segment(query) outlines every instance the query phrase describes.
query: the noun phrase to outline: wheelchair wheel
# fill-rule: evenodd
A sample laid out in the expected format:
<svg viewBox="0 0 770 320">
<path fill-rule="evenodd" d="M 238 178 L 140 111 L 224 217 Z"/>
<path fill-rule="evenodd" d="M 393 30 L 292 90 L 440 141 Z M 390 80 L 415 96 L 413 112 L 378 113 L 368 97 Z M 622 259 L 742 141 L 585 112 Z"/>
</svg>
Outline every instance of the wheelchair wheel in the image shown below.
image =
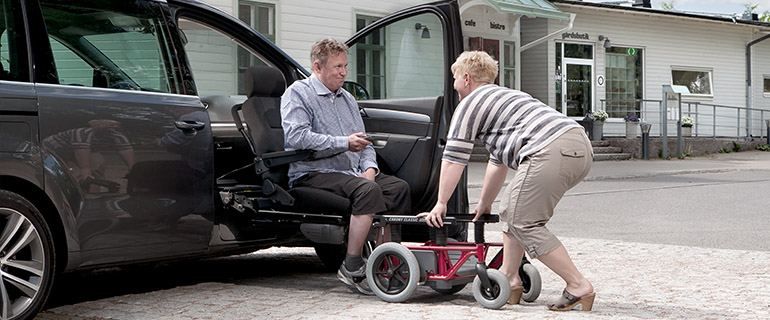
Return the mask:
<svg viewBox="0 0 770 320">
<path fill-rule="evenodd" d="M 534 302 L 539 296 L 541 292 L 541 278 L 538 270 L 532 264 L 528 263 L 523 263 L 520 267 L 519 271 L 519 275 L 521 279 L 524 290 L 522 296 L 522 300 L 529 302 Z"/>
<path fill-rule="evenodd" d="M 407 300 L 414 292 L 418 285 L 420 273 L 418 261 L 412 252 L 404 246 L 397 243 L 386 243 L 379 246 L 373 251 L 368 260 L 366 268 L 366 274 L 368 283 L 370 288 L 381 300 L 389 302 L 402 302 Z"/>
<path fill-rule="evenodd" d="M 486 308 L 493 309 L 498 309 L 507 303 L 510 293 L 510 285 L 506 276 L 497 269 L 489 268 L 487 270 L 487 274 L 492 286 L 491 290 L 485 290 L 478 275 L 474 278 L 472 290 L 474 297 L 479 304 Z"/>
</svg>

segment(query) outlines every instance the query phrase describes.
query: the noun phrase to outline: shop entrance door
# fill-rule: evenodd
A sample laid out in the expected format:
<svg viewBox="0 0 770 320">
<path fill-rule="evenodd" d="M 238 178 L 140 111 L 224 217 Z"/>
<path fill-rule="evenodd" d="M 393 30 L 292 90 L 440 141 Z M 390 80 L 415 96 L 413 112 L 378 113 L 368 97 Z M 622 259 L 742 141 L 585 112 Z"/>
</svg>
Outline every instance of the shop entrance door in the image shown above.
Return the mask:
<svg viewBox="0 0 770 320">
<path fill-rule="evenodd" d="M 563 95 L 561 111 L 568 116 L 573 117 L 582 117 L 592 111 L 592 87 L 593 61 L 581 59 L 565 59 L 565 75 L 562 79 Z"/>
</svg>

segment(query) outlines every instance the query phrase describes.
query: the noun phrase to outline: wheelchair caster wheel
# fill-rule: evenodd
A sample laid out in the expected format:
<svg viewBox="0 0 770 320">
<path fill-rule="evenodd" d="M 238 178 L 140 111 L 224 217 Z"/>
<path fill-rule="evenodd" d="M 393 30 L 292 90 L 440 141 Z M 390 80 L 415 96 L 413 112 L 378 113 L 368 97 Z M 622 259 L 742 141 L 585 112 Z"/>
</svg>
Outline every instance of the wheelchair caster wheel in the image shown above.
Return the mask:
<svg viewBox="0 0 770 320">
<path fill-rule="evenodd" d="M 479 304 L 486 308 L 493 309 L 498 309 L 506 304 L 510 295 L 510 285 L 506 276 L 498 270 L 489 268 L 491 269 L 487 269 L 487 275 L 491 284 L 491 288 L 485 289 L 478 275 L 474 279 L 472 288 L 474 297 Z"/>
<path fill-rule="evenodd" d="M 389 302 L 402 302 L 407 300 L 414 292 L 418 285 L 420 273 L 418 261 L 412 252 L 402 245 L 395 243 L 385 243 L 376 248 L 369 257 L 366 268 L 366 274 L 369 287 L 381 300 Z"/>
<path fill-rule="evenodd" d="M 539 296 L 541 292 L 541 278 L 539 273 L 537 269 L 532 264 L 528 263 L 523 263 L 520 267 L 519 273 L 524 289 L 522 296 L 522 300 L 529 302 L 534 302 Z"/>
</svg>

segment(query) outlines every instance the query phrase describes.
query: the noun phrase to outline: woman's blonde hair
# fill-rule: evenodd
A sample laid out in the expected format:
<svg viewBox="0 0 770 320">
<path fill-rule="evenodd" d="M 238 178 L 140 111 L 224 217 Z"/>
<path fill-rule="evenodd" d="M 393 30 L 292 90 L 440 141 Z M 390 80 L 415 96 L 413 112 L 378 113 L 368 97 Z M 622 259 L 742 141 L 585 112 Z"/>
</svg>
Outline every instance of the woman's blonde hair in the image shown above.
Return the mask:
<svg viewBox="0 0 770 320">
<path fill-rule="evenodd" d="M 461 54 L 452 65 L 451 68 L 453 74 L 461 73 L 460 74 L 468 73 L 474 81 L 479 82 L 493 83 L 497 76 L 498 72 L 498 62 L 493 59 L 488 53 L 481 51 L 466 51 Z"/>
</svg>

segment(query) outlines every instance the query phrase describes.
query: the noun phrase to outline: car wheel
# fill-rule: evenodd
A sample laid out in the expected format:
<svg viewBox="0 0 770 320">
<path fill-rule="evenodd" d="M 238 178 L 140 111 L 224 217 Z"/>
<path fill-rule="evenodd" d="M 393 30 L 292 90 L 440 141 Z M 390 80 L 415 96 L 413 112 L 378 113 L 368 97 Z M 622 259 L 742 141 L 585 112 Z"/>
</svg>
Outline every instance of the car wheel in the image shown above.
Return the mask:
<svg viewBox="0 0 770 320">
<path fill-rule="evenodd" d="M 5 319 L 25 319 L 33 317 L 41 310 L 50 293 L 53 282 L 55 263 L 55 256 L 51 233 L 40 213 L 34 205 L 16 193 L 0 190 L 0 300 L 0 318 Z"/>
</svg>

